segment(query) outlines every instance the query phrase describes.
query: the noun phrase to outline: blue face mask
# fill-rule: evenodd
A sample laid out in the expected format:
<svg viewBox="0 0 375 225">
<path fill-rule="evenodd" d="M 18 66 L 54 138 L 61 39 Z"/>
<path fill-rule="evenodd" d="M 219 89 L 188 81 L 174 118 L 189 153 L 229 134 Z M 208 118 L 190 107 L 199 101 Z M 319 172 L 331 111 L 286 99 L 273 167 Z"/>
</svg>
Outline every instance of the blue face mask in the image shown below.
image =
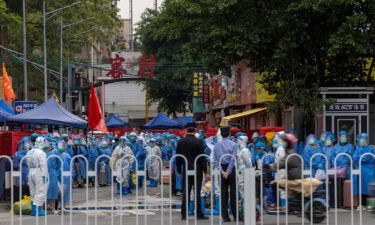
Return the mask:
<svg viewBox="0 0 375 225">
<path fill-rule="evenodd" d="M 368 145 L 367 144 L 367 140 L 365 139 L 360 139 L 359 141 L 359 145 L 364 146 Z"/>
<path fill-rule="evenodd" d="M 26 150 L 30 148 L 30 144 L 28 143 L 27 142 L 24 146 Z"/>
<path fill-rule="evenodd" d="M 309 145 L 314 145 L 316 142 L 316 140 L 314 139 L 309 139 L 308 142 Z"/>
<path fill-rule="evenodd" d="M 272 146 L 272 147 L 277 149 L 278 148 L 278 144 L 277 143 L 273 143 Z"/>
<path fill-rule="evenodd" d="M 341 137 L 340 140 L 341 143 L 343 144 L 347 143 L 347 137 Z"/>
<path fill-rule="evenodd" d="M 331 146 L 332 145 L 332 141 L 330 140 L 326 140 L 325 143 L 326 146 Z"/>
</svg>

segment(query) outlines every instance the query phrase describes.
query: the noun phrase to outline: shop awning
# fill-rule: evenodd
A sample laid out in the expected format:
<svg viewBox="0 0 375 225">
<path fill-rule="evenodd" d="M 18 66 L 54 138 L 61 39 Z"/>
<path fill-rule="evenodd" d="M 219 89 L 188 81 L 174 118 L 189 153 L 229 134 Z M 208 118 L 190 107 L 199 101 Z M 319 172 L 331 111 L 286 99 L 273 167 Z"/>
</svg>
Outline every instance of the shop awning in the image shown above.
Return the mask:
<svg viewBox="0 0 375 225">
<path fill-rule="evenodd" d="M 258 108 L 254 109 L 239 113 L 228 116 L 222 118 L 222 122 L 221 120 L 220 126 L 228 126 L 228 122 L 230 121 L 242 119 L 242 118 L 247 117 L 252 115 L 266 110 L 265 106 L 260 108 Z"/>
</svg>

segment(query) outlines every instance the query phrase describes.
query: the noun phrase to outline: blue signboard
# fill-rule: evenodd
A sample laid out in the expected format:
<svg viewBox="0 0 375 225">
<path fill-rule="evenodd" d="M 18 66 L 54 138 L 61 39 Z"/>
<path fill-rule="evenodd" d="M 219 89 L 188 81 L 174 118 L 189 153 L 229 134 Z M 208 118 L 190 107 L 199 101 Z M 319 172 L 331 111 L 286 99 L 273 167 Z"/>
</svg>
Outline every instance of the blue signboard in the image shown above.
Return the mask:
<svg viewBox="0 0 375 225">
<path fill-rule="evenodd" d="M 37 107 L 38 106 L 38 102 L 36 101 L 15 101 L 14 104 L 15 113 L 18 114 L 26 112 L 31 110 Z"/>
</svg>

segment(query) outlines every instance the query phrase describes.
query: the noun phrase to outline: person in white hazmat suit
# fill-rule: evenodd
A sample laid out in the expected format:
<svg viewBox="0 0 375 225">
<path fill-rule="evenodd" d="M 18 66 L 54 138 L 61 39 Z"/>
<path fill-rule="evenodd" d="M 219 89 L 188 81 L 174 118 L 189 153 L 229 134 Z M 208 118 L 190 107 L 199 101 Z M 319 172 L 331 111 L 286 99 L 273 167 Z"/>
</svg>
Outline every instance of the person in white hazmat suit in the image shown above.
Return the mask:
<svg viewBox="0 0 375 225">
<path fill-rule="evenodd" d="M 243 171 L 238 175 L 238 179 L 240 198 L 240 207 L 239 214 L 240 220 L 243 220 L 243 211 L 244 191 L 244 171 L 246 168 L 250 168 L 252 166 L 251 157 L 251 153 L 250 151 L 247 147 L 248 137 L 244 135 L 243 136 L 239 136 L 237 140 L 238 153 L 237 158 L 238 156 L 238 167 L 239 171 Z"/>
<path fill-rule="evenodd" d="M 160 163 L 162 155 L 162 153 L 160 149 L 156 144 L 156 140 L 152 137 L 149 141 L 149 146 L 146 147 L 147 153 L 147 169 L 150 180 L 150 184 L 146 186 L 149 187 L 157 187 L 158 185 L 159 178 L 160 174 L 160 169 L 161 165 Z"/>
<path fill-rule="evenodd" d="M 48 173 L 46 155 L 43 149 L 48 148 L 48 143 L 44 137 L 37 137 L 34 148 L 29 151 L 26 156 L 27 158 L 27 163 L 29 167 L 29 177 L 28 182 L 32 203 L 32 209 L 31 216 L 44 216 L 47 214 L 41 209 L 45 201 L 46 201 Z"/>
<path fill-rule="evenodd" d="M 130 191 L 130 184 L 129 184 L 131 169 L 131 165 L 134 161 L 134 155 L 132 150 L 126 143 L 126 138 L 127 137 L 123 136 L 120 138 L 120 142 L 119 144 L 114 150 L 112 153 L 110 163 L 113 169 L 113 171 L 119 171 L 121 172 L 121 176 L 116 176 L 117 188 L 117 194 L 118 196 L 122 190 L 122 195 L 127 195 Z"/>
</svg>

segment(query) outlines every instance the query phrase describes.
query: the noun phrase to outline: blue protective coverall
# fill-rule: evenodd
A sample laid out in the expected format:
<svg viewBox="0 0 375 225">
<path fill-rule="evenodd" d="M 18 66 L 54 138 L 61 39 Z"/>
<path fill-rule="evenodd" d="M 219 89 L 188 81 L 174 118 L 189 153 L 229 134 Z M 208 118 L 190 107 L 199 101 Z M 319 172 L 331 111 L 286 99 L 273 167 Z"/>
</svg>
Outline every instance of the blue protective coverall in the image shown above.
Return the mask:
<svg viewBox="0 0 375 225">
<path fill-rule="evenodd" d="M 63 179 L 63 187 L 64 195 L 63 202 L 65 203 L 70 200 L 71 187 L 70 180 L 71 178 L 68 176 L 64 176 Z M 61 153 L 60 156 L 63 161 L 63 163 L 62 167 L 63 171 L 70 171 L 70 166 L 72 158 L 68 153 L 64 152 L 65 153 Z M 61 178 L 62 174 L 60 172 L 59 174 L 58 181 L 61 185 Z M 73 169 L 72 171 L 72 177 L 76 176 L 75 175 L 75 171 Z"/>
<path fill-rule="evenodd" d="M 334 169 L 335 165 L 335 159 L 339 154 L 344 153 L 349 154 L 351 157 L 353 154 L 354 149 L 352 144 L 340 145 L 338 142 L 334 147 L 333 153 L 330 160 L 332 162 L 332 166 Z M 346 156 L 341 156 L 337 158 L 337 167 L 335 168 L 342 168 L 345 166 L 347 166 L 347 177 L 349 176 L 350 170 L 350 159 Z"/>
<path fill-rule="evenodd" d="M 30 149 L 23 149 L 24 147 L 24 140 L 22 140 L 18 143 L 17 148 L 17 150 L 14 156 L 13 157 L 13 166 L 15 170 L 19 170 L 21 166 L 21 162 L 22 158 L 24 158 L 29 150 Z M 29 169 L 27 164 L 27 160 L 25 158 L 22 163 L 22 169 L 21 174 L 22 178 L 21 181 L 21 185 L 27 185 L 28 183 L 28 179 Z"/>
<path fill-rule="evenodd" d="M 99 155 L 99 150 L 96 144 L 91 144 L 88 148 L 88 156 L 89 170 L 90 170 L 94 171 L 95 169 L 95 162 Z"/>
<path fill-rule="evenodd" d="M 128 145 L 132 150 L 134 154 L 134 155 L 138 162 L 138 170 L 143 171 L 145 167 L 145 161 L 147 154 L 147 150 L 142 147 L 141 143 L 137 142 L 130 142 Z M 138 186 L 139 188 L 143 186 L 143 182 L 144 178 L 143 176 L 138 176 Z M 135 162 L 132 167 L 134 171 L 135 164 Z"/>
<path fill-rule="evenodd" d="M 110 147 L 106 147 L 105 149 L 101 148 L 99 148 L 99 154 L 102 155 L 106 155 L 110 157 L 102 157 L 100 158 L 98 163 L 99 163 L 98 167 L 100 170 L 100 165 L 103 161 L 105 164 L 105 168 L 106 180 L 106 184 L 110 184 L 111 182 L 111 169 L 109 164 L 111 155 L 112 155 L 112 152 Z"/>
<path fill-rule="evenodd" d="M 78 158 L 80 173 L 81 179 L 86 179 L 86 169 L 85 160 L 81 157 Z M 77 148 L 77 155 L 79 155 L 83 156 L 87 158 L 88 156 L 87 150 L 86 146 L 82 145 L 78 145 Z"/>
<path fill-rule="evenodd" d="M 305 168 L 310 170 L 310 168 L 312 171 L 312 176 L 314 177 L 316 173 L 317 170 L 320 169 L 324 170 L 325 169 L 326 161 L 324 157 L 319 155 L 314 157 L 315 154 L 319 153 L 324 154 L 324 152 L 321 146 L 320 145 L 312 146 L 308 145 L 304 150 L 304 152 L 303 156 Z M 312 168 L 311 169 L 310 167 L 311 158 L 312 159 L 312 163 L 311 164 Z"/>
<path fill-rule="evenodd" d="M 44 151 L 46 155 L 47 161 L 47 165 L 49 176 L 49 182 L 47 195 L 47 199 L 58 199 L 58 176 L 61 172 L 60 169 L 60 161 L 58 157 L 60 154 L 55 148 L 48 151 Z M 57 156 L 57 157 L 53 157 L 52 156 Z"/>
<path fill-rule="evenodd" d="M 361 163 L 361 171 L 360 171 L 362 175 L 361 178 L 361 194 L 369 195 L 369 184 L 374 181 L 375 177 L 375 157 L 370 155 L 367 155 L 362 158 Z M 374 148 L 372 146 L 366 145 L 368 146 L 356 146 L 356 150 L 353 155 L 353 159 L 354 167 L 359 170 L 359 162 L 362 155 L 366 153 L 370 153 L 375 154 Z M 355 195 L 359 194 L 359 176 L 355 174 L 354 179 L 353 186 L 354 186 L 353 190 L 353 194 Z"/>
</svg>

